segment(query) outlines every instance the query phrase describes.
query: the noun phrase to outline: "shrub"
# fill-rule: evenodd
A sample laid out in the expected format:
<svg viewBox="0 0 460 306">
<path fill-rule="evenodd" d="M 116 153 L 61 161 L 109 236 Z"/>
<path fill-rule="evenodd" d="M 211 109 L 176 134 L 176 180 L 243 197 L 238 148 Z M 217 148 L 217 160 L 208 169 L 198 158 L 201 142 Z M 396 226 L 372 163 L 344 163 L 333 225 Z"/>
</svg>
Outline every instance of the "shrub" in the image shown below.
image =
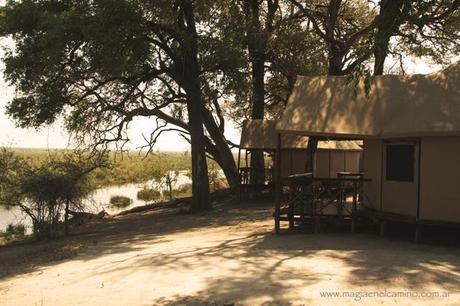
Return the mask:
<svg viewBox="0 0 460 306">
<path fill-rule="evenodd" d="M 15 224 L 17 225 L 11 224 L 9 224 L 6 229 L 5 234 L 5 235 L 15 237 L 23 237 L 25 234 L 25 226 L 21 224 Z"/>
<path fill-rule="evenodd" d="M 188 197 L 192 196 L 192 184 L 184 184 L 180 186 L 178 187 L 180 188 L 175 189 L 173 193 L 174 195 L 174 197 L 179 198 Z"/>
<path fill-rule="evenodd" d="M 14 241 L 21 240 L 25 237 L 26 231 L 25 226 L 21 224 L 13 225 L 15 224 L 9 224 L 6 229 L 5 231 L 0 231 L 0 245 L 6 244 Z"/>
<path fill-rule="evenodd" d="M 137 192 L 137 197 L 139 200 L 148 201 L 154 201 L 160 198 L 161 198 L 161 192 L 157 190 L 149 188 L 145 188 Z"/>
<path fill-rule="evenodd" d="M 225 177 L 223 175 L 218 165 L 214 163 L 210 163 L 208 167 L 208 171 L 209 183 L 211 192 L 221 189 L 227 188 L 228 184 Z"/>
<path fill-rule="evenodd" d="M 118 195 L 114 196 L 113 195 L 110 199 L 110 205 L 114 207 L 121 208 L 127 207 L 128 206 L 132 204 L 134 202 L 129 197 Z"/>
</svg>

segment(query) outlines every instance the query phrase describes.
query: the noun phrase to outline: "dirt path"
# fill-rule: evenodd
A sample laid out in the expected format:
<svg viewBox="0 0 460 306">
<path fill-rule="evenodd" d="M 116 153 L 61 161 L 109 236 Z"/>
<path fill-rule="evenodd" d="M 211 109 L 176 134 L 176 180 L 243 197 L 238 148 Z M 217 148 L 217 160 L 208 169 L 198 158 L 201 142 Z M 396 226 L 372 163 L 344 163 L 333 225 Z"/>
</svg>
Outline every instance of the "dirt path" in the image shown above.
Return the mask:
<svg viewBox="0 0 460 306">
<path fill-rule="evenodd" d="M 460 305 L 460 249 L 413 244 L 409 242 L 385 239 L 372 235 L 342 233 L 273 235 L 270 205 L 245 207 L 219 208 L 206 215 L 179 215 L 173 210 L 127 216 L 89 228 L 88 234 L 73 239 L 70 245 L 83 245 L 78 255 L 58 261 L 9 266 L 9 273 L 0 277 L 0 305 L 215 305 L 232 304 L 255 305 L 266 304 L 283 305 L 287 304 L 324 305 Z M 0 248 L 0 268 L 5 270 L 20 254 L 37 253 L 48 246 L 38 245 Z M 379 298 L 321 297 L 324 291 L 350 295 L 377 294 L 388 296 Z M 414 295 L 449 292 L 449 297 L 390 297 L 398 292 Z"/>
</svg>

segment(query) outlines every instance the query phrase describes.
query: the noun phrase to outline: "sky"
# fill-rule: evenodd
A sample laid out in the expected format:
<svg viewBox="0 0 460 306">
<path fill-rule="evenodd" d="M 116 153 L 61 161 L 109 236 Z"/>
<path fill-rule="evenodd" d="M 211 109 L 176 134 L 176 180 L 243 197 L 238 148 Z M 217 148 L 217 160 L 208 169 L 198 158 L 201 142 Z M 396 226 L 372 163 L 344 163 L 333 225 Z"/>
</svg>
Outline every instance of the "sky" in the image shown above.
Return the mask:
<svg viewBox="0 0 460 306">
<path fill-rule="evenodd" d="M 15 96 L 15 89 L 7 84 L 4 80 L 3 76 L 4 64 L 0 59 L 0 146 L 28 148 L 67 148 L 71 147 L 68 136 L 65 131 L 62 125 L 58 123 L 53 125 L 44 127 L 38 131 L 33 129 L 23 129 L 16 127 L 15 123 L 5 113 L 5 105 Z M 146 144 L 142 135 L 148 136 L 154 125 L 154 118 L 139 118 L 132 122 L 128 131 L 131 141 L 128 148 L 134 150 Z M 190 149 L 189 145 L 181 136 L 174 132 L 169 132 L 162 135 L 153 150 L 170 151 L 185 151 Z M 418 73 L 425 74 L 435 72 L 443 67 L 436 65 L 431 65 L 420 59 L 414 59 L 405 61 L 406 72 L 410 74 Z M 239 143 L 240 133 L 230 122 L 226 124 L 226 137 L 233 142 Z M 10 40 L 0 39 L 0 46 L 5 47 L 9 47 L 13 44 Z M 3 47 L 0 51 L 0 58 L 3 58 Z"/>
</svg>

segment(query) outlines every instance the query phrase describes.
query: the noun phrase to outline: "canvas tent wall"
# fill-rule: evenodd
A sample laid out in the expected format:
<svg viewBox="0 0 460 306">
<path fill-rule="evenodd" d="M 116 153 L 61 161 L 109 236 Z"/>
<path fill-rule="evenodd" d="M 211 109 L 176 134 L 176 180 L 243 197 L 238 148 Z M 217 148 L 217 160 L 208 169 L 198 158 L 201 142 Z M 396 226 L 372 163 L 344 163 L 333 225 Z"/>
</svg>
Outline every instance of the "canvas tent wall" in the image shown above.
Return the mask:
<svg viewBox="0 0 460 306">
<path fill-rule="evenodd" d="M 334 76 L 308 77 L 299 77 L 286 109 L 276 127 L 278 133 L 320 137 L 330 139 L 360 139 L 364 140 L 363 169 L 365 176 L 373 180 L 366 186 L 364 203 L 370 208 L 387 216 L 403 217 L 416 222 L 449 222 L 460 223 L 460 193 L 457 186 L 460 181 L 460 61 L 437 73 L 426 75 L 400 76 L 389 75 L 356 82 L 346 77 Z"/>
<path fill-rule="evenodd" d="M 388 145 L 401 144 L 400 140 L 367 139 L 364 143 L 364 169 L 366 176 L 372 179 L 372 183 L 366 186 L 366 205 L 373 210 L 389 214 L 390 217 L 407 217 L 414 221 L 427 222 L 447 222 L 460 223 L 460 194 L 458 190 L 460 179 L 460 136 L 426 136 L 412 139 L 414 147 L 413 169 L 414 179 L 403 181 L 395 181 L 388 177 L 389 160 L 387 154 Z M 410 143 L 410 139 L 405 139 L 406 143 Z"/>
<path fill-rule="evenodd" d="M 345 171 L 354 172 L 359 171 L 360 160 L 362 149 L 359 142 L 353 141 L 321 141 L 318 145 L 318 149 L 315 155 L 315 168 L 318 175 L 326 177 L 335 177 L 337 173 Z M 247 151 L 260 150 L 274 154 L 277 146 L 276 120 L 246 120 L 243 125 L 240 144 L 241 148 Z M 282 171 L 282 176 L 285 177 L 294 174 L 305 172 L 305 167 L 307 160 L 307 153 L 308 137 L 296 135 L 283 135 L 281 138 L 281 157 L 283 166 Z"/>
</svg>

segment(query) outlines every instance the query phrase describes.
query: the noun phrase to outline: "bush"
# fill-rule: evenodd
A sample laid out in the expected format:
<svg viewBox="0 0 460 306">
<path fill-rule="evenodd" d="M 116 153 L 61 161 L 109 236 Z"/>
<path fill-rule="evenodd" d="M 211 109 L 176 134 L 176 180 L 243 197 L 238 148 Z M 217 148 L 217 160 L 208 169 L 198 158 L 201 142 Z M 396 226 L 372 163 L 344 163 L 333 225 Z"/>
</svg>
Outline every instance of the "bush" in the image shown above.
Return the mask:
<svg viewBox="0 0 460 306">
<path fill-rule="evenodd" d="M 178 198 L 191 197 L 192 195 L 192 184 L 184 184 L 180 186 L 178 187 L 180 188 L 175 189 L 173 193 L 174 195 L 174 197 Z"/>
<path fill-rule="evenodd" d="M 228 184 L 226 179 L 222 174 L 220 168 L 217 164 L 213 163 L 210 163 L 208 167 L 208 175 L 209 179 L 210 191 L 213 192 L 220 189 L 228 188 Z"/>
<path fill-rule="evenodd" d="M 25 226 L 21 224 L 13 225 L 15 224 L 9 224 L 6 229 L 5 233 L 8 235 L 13 235 L 24 236 L 25 232 Z"/>
<path fill-rule="evenodd" d="M 121 208 L 127 207 L 133 203 L 132 199 L 129 198 L 129 197 L 117 195 L 116 196 L 112 196 L 110 199 L 110 205 L 114 207 Z"/>
<path fill-rule="evenodd" d="M 25 231 L 25 226 L 21 224 L 13 225 L 15 224 L 9 224 L 6 229 L 5 234 L 9 236 L 19 237 L 23 237 L 25 235 L 26 229 Z"/>
<path fill-rule="evenodd" d="M 137 193 L 137 197 L 139 200 L 148 201 L 154 201 L 159 199 L 160 197 L 161 199 L 161 192 L 157 190 L 149 188 L 144 188 Z"/>
<path fill-rule="evenodd" d="M 25 226 L 21 224 L 13 225 L 15 224 L 9 224 L 6 229 L 5 231 L 0 231 L 0 245 L 14 241 L 23 239 L 25 237 L 26 231 Z"/>
</svg>

